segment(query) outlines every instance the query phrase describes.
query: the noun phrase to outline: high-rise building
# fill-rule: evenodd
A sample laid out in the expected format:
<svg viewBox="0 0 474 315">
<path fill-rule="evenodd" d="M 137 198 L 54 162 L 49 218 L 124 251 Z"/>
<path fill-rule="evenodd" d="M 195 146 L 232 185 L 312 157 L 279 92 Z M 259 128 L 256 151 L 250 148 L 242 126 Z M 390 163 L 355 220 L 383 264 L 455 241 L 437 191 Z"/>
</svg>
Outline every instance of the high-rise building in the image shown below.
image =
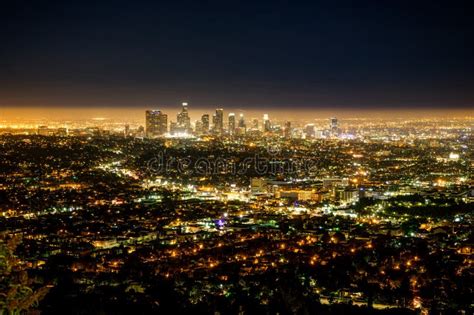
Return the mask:
<svg viewBox="0 0 474 315">
<path fill-rule="evenodd" d="M 292 136 L 292 130 L 291 123 L 290 121 L 286 121 L 285 123 L 284 132 L 284 136 L 286 139 L 290 139 Z"/>
<path fill-rule="evenodd" d="M 187 132 L 191 129 L 190 118 L 188 112 L 188 103 L 184 102 L 182 104 L 182 109 L 180 113 L 178 113 L 177 118 L 177 124 L 178 128 L 182 130 L 183 132 Z"/>
<path fill-rule="evenodd" d="M 233 113 L 229 113 L 228 118 L 228 131 L 230 135 L 234 135 L 236 127 L 236 123 L 235 114 Z"/>
<path fill-rule="evenodd" d="M 198 120 L 195 123 L 195 127 L 194 129 L 196 134 L 200 135 L 204 133 L 203 128 L 203 126 L 202 121 Z"/>
<path fill-rule="evenodd" d="M 149 137 L 154 137 L 164 135 L 167 131 L 167 115 L 163 113 L 159 110 L 147 110 L 146 113 L 146 136 Z"/>
<path fill-rule="evenodd" d="M 239 120 L 238 127 L 245 130 L 246 126 L 245 122 L 244 115 L 241 113 L 239 117 Z"/>
<path fill-rule="evenodd" d="M 178 127 L 176 122 L 171 121 L 170 124 L 170 134 L 175 135 L 181 132 L 181 129 Z"/>
<path fill-rule="evenodd" d="M 223 132 L 223 109 L 219 109 L 221 108 L 217 109 L 216 110 L 215 114 L 213 117 L 213 121 L 214 125 L 213 128 L 214 132 L 218 134 L 222 134 Z"/>
<path fill-rule="evenodd" d="M 252 120 L 252 129 L 257 130 L 258 130 L 259 126 L 258 118 L 257 120 L 256 118 Z"/>
<path fill-rule="evenodd" d="M 212 131 L 213 133 L 217 133 L 217 116 L 215 112 L 212 117 Z"/>
<path fill-rule="evenodd" d="M 307 124 L 305 127 L 305 132 L 306 138 L 314 138 L 315 136 L 315 125 L 313 124 Z"/>
<path fill-rule="evenodd" d="M 269 119 L 269 115 L 268 114 L 264 114 L 263 116 L 264 132 L 270 132 L 271 130 L 271 123 Z"/>
<path fill-rule="evenodd" d="M 334 117 L 330 118 L 330 129 L 332 133 L 337 133 L 338 129 L 338 119 Z"/>
<path fill-rule="evenodd" d="M 239 118 L 238 124 L 238 128 L 236 130 L 236 134 L 241 135 L 247 134 L 246 133 L 246 126 L 244 116 L 242 113 L 240 113 Z"/>
<path fill-rule="evenodd" d="M 208 133 L 209 131 L 210 124 L 209 119 L 209 114 L 204 114 L 201 116 L 202 128 L 202 132 L 204 133 Z"/>
</svg>

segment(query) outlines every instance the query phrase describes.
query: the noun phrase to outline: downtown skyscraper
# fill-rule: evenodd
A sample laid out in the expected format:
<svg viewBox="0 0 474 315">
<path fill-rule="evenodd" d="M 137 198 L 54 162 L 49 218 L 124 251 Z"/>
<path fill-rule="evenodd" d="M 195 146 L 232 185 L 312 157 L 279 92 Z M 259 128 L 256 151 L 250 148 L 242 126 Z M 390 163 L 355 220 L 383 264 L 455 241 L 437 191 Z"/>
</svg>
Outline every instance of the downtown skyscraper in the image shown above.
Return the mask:
<svg viewBox="0 0 474 315">
<path fill-rule="evenodd" d="M 218 108 L 215 113 L 213 117 L 213 129 L 214 133 L 221 135 L 223 133 L 224 125 L 224 117 L 223 110 L 222 108 Z"/>
<path fill-rule="evenodd" d="M 164 135 L 168 130 L 167 125 L 168 121 L 167 119 L 167 115 L 163 113 L 159 110 L 146 110 L 146 137 L 151 138 Z"/>
</svg>

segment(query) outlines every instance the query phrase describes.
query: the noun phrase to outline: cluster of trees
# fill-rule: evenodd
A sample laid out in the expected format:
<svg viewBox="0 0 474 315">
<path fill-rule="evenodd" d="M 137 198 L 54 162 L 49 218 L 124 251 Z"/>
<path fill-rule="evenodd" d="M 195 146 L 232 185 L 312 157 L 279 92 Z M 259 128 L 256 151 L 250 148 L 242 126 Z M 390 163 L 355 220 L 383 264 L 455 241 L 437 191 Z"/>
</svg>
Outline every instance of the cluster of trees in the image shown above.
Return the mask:
<svg viewBox="0 0 474 315">
<path fill-rule="evenodd" d="M 42 300 L 49 290 L 49 286 L 41 286 L 35 285 L 34 280 L 29 278 L 27 272 L 21 262 L 15 254 L 15 250 L 20 242 L 20 237 L 8 237 L 4 235 L 0 235 L 0 315 L 7 314 L 11 315 L 20 314 L 30 311 L 35 307 L 37 307 L 40 300 Z"/>
</svg>

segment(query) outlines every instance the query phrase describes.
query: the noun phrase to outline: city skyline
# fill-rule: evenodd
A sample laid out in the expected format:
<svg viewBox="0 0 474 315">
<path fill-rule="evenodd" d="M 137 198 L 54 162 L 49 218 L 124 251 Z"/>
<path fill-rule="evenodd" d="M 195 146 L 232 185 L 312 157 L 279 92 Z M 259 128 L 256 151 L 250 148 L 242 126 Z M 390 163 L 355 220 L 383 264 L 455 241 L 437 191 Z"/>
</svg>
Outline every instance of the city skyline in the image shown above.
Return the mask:
<svg viewBox="0 0 474 315">
<path fill-rule="evenodd" d="M 223 107 L 229 112 L 233 112 L 237 114 L 243 113 L 248 116 L 259 117 L 264 113 L 270 112 L 279 119 L 287 118 L 294 119 L 314 119 L 329 118 L 333 116 L 348 118 L 362 118 L 366 117 L 389 118 L 432 117 L 443 117 L 447 118 L 464 117 L 472 117 L 474 114 L 474 109 L 468 108 L 453 108 L 445 109 L 435 108 L 413 109 L 388 108 L 366 109 L 342 109 L 332 108 L 310 109 L 300 109 L 296 108 L 288 109 L 273 108 L 261 109 L 247 109 L 240 107 L 230 107 L 223 105 L 200 107 L 191 102 L 193 110 L 190 113 L 190 117 L 194 120 L 198 119 L 204 114 L 213 112 L 216 108 Z M 180 102 L 176 100 L 173 105 L 145 105 L 138 107 L 127 107 L 123 108 L 111 107 L 63 107 L 59 106 L 51 107 L 0 107 L 0 120 L 37 119 L 59 119 L 63 120 L 86 119 L 102 118 L 119 120 L 120 119 L 126 120 L 132 118 L 144 121 L 142 113 L 147 110 L 161 110 L 173 116 L 179 112 Z"/>
</svg>

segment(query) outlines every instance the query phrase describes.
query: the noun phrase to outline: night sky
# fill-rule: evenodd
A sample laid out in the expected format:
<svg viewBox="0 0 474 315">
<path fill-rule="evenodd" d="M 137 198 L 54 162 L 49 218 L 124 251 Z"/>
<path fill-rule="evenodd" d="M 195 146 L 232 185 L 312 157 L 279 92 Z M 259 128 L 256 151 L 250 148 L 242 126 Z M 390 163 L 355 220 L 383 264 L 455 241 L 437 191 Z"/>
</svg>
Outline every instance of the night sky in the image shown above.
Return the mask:
<svg viewBox="0 0 474 315">
<path fill-rule="evenodd" d="M 429 108 L 470 107 L 474 105 L 474 10 L 468 6 L 470 1 L 284 1 L 109 1 L 13 1 L 2 1 L 0 9 L 0 106 L 145 106 L 151 104 L 171 106 L 185 100 L 198 107 L 226 106 L 248 108 L 333 108 Z"/>
</svg>

